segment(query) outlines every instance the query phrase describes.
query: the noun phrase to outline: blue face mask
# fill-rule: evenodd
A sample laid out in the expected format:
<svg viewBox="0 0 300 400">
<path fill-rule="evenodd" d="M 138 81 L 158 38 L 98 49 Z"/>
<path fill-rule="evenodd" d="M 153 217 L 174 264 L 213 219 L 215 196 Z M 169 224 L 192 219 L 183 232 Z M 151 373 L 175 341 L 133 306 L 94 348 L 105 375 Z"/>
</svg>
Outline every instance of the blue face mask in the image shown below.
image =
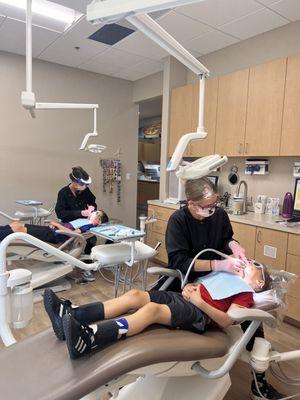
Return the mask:
<svg viewBox="0 0 300 400">
<path fill-rule="evenodd" d="M 255 292 L 241 277 L 225 272 L 219 271 L 215 271 L 197 279 L 197 282 L 202 284 L 206 288 L 213 300 L 221 300 L 243 292 Z"/>
</svg>

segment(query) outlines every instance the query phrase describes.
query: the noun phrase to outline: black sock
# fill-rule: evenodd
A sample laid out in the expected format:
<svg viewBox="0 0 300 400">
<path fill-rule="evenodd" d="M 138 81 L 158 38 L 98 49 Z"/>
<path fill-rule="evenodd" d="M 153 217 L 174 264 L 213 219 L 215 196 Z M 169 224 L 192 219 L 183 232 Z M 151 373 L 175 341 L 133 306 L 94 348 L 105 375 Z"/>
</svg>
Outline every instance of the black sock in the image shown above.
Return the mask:
<svg viewBox="0 0 300 400">
<path fill-rule="evenodd" d="M 77 321 L 81 323 L 86 323 L 88 324 L 103 320 L 104 320 L 104 307 L 102 302 L 95 302 L 93 303 L 86 304 L 78 307 L 72 308 L 72 314 Z"/>
<path fill-rule="evenodd" d="M 118 341 L 119 331 L 119 327 L 115 320 L 108 320 L 106 321 L 101 322 L 97 325 L 97 329 L 94 334 L 95 340 L 93 344 L 94 345 L 101 348 Z"/>
</svg>

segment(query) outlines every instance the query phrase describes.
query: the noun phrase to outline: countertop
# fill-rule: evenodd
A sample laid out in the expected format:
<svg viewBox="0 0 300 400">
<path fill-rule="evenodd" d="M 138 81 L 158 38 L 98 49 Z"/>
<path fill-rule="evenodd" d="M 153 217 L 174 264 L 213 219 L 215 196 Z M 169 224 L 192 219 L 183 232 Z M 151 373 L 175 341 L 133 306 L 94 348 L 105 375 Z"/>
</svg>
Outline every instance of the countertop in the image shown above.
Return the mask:
<svg viewBox="0 0 300 400">
<path fill-rule="evenodd" d="M 252 212 L 248 212 L 247 214 L 241 215 L 235 215 L 228 213 L 230 221 L 238 223 L 242 223 L 248 225 L 258 226 L 258 227 L 280 231 L 288 233 L 300 235 L 300 224 L 291 228 L 275 222 L 279 220 L 282 220 L 281 216 L 274 217 L 269 215 L 263 214 L 259 214 Z M 165 203 L 161 201 L 157 200 L 148 200 L 148 205 L 154 205 L 174 209 L 174 210 L 179 209 L 179 204 L 173 204 Z"/>
</svg>

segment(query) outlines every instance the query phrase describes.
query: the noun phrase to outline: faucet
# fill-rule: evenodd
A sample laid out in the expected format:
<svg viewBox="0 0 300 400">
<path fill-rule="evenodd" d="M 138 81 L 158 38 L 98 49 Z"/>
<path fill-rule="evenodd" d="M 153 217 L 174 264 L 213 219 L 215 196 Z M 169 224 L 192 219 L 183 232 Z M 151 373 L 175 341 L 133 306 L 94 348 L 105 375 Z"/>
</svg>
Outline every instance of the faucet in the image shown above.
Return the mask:
<svg viewBox="0 0 300 400">
<path fill-rule="evenodd" d="M 237 193 L 238 196 L 240 196 L 240 189 L 242 184 L 244 184 L 244 194 L 243 209 L 243 213 L 244 215 L 247 211 L 247 197 L 248 187 L 246 182 L 247 181 L 241 180 L 238 186 Z"/>
</svg>

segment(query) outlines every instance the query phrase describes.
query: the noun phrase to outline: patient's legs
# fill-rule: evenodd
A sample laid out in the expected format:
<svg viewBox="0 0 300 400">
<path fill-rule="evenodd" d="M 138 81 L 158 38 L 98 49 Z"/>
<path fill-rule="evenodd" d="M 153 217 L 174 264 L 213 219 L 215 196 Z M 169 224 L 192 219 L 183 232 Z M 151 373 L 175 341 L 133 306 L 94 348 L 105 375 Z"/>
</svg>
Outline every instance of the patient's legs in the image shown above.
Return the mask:
<svg viewBox="0 0 300 400">
<path fill-rule="evenodd" d="M 157 323 L 170 326 L 171 322 L 171 312 L 168 306 L 164 304 L 157 304 L 150 301 L 133 314 L 122 318 L 104 321 L 90 326 L 80 324 L 72 315 L 66 313 L 63 317 L 63 328 L 69 352 L 71 358 L 75 359 L 80 357 L 87 353 L 93 348 L 102 348 L 109 344 L 114 343 L 123 337 L 136 335 L 141 332 L 147 327 L 153 324 Z"/>
<path fill-rule="evenodd" d="M 14 233 L 15 232 L 20 232 L 27 233 L 27 229 L 25 225 L 26 224 L 21 223 L 17 221 L 10 223 L 10 226 Z"/>
</svg>

